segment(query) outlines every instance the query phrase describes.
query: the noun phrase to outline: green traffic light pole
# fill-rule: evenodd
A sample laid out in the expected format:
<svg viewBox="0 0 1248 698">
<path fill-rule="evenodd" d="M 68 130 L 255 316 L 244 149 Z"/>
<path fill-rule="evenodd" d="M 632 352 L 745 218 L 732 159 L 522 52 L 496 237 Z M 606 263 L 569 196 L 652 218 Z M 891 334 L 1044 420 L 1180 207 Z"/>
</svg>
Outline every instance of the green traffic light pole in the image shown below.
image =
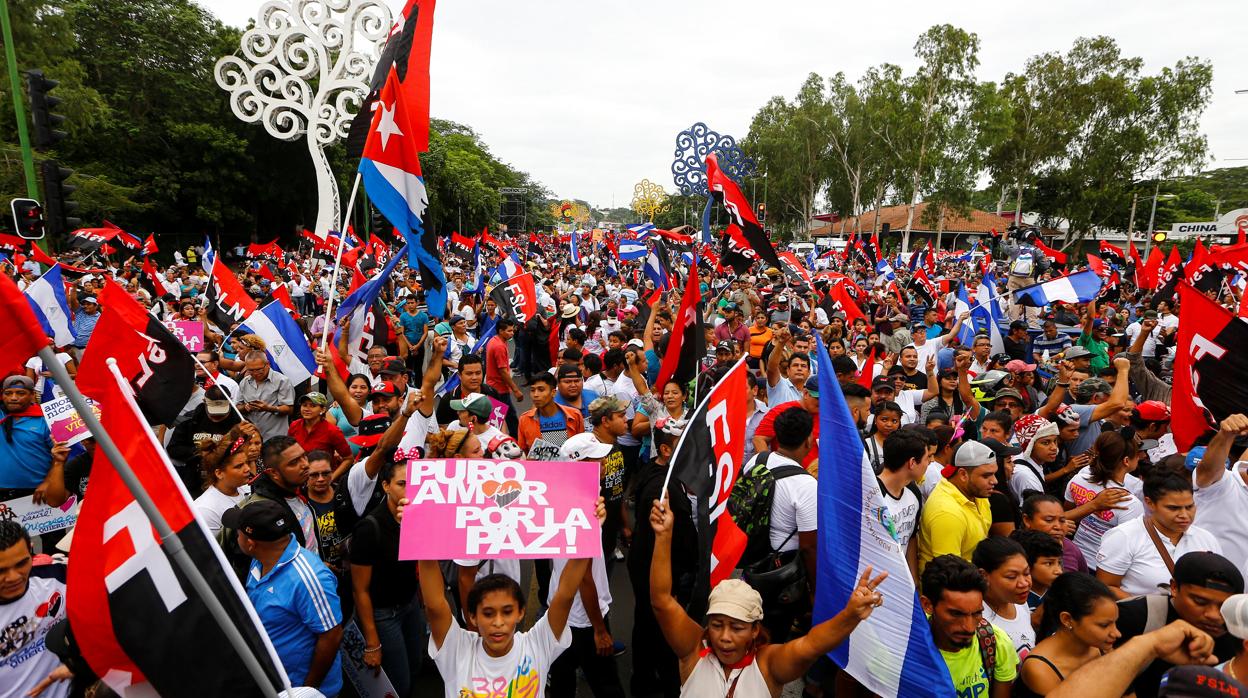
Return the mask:
<svg viewBox="0 0 1248 698">
<path fill-rule="evenodd" d="M 26 117 L 21 95 L 21 83 L 17 64 L 7 0 L 0 0 L 0 30 L 2 30 L 8 71 L 20 145 L 21 149 L 28 196 L 37 200 L 38 192 L 33 153 L 26 122 Z"/>
</svg>

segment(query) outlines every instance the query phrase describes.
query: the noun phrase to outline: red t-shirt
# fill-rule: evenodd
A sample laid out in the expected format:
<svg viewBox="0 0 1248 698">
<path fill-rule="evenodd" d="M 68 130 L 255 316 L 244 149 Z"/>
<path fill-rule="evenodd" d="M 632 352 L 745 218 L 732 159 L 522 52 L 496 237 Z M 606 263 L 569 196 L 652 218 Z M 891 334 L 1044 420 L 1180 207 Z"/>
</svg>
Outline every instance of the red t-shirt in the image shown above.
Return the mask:
<svg viewBox="0 0 1248 698">
<path fill-rule="evenodd" d="M 766 438 L 770 444 L 775 435 L 774 426 L 774 421 L 779 414 L 792 407 L 801 407 L 801 403 L 796 401 L 783 402 L 770 408 L 761 421 L 755 431 L 754 436 Z M 802 463 L 803 467 L 809 467 L 819 457 L 817 445 L 809 450 Z M 817 415 L 813 415 L 813 435 L 818 442 L 820 425 Z"/>
<path fill-rule="evenodd" d="M 510 360 L 506 343 L 498 337 L 494 337 L 487 343 L 485 361 L 486 367 L 485 382 L 501 395 L 510 395 L 510 387 L 502 376 L 509 370 Z"/>
<path fill-rule="evenodd" d="M 308 452 L 315 450 L 324 450 L 336 455 L 341 458 L 351 455 L 351 450 L 340 429 L 324 420 L 319 421 L 310 431 L 305 428 L 304 419 L 298 419 L 291 423 L 288 429 L 288 435 L 293 438 Z"/>
</svg>

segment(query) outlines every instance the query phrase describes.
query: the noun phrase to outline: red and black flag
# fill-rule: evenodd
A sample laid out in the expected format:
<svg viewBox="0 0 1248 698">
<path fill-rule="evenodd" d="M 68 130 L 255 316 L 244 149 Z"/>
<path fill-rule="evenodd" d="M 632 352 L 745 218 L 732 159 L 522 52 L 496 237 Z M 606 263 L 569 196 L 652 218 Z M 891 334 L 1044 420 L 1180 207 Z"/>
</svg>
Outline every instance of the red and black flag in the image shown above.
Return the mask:
<svg viewBox="0 0 1248 698">
<path fill-rule="evenodd" d="M 813 288 L 812 278 L 801 260 L 792 252 L 785 252 L 778 254 L 785 265 L 781 269 L 788 280 L 788 285 L 807 291 Z"/>
<path fill-rule="evenodd" d="M 149 234 L 149 235 L 142 244 L 141 251 L 144 256 L 158 253 L 158 248 L 154 238 L 154 234 Z"/>
<path fill-rule="evenodd" d="M 757 255 L 747 242 L 741 229 L 737 224 L 730 222 L 721 241 L 721 266 L 730 268 L 738 275 L 747 274 L 757 259 Z"/>
<path fill-rule="evenodd" d="M 68 574 L 67 613 L 74 638 L 89 665 L 118 695 L 205 696 L 258 696 L 283 691 L 290 683 L 260 622 L 215 540 L 196 516 L 189 496 L 144 420 L 124 378 L 113 375 L 103 363 L 83 366 L 77 377 L 86 377 L 101 408 L 101 421 L 146 493 L 228 614 L 268 680 L 263 688 L 257 685 L 199 594 L 162 545 L 150 520 L 101 447 L 96 449 L 91 476 L 92 497 L 83 501 L 75 528 Z"/>
<path fill-rule="evenodd" d="M 1158 278 L 1163 264 L 1165 260 L 1165 256 L 1159 246 L 1151 249 L 1147 258 L 1142 267 L 1136 273 L 1137 284 L 1139 288 L 1151 290 L 1157 288 Z"/>
<path fill-rule="evenodd" d="M 462 235 L 456 231 L 451 234 L 448 246 L 448 251 L 452 254 L 466 261 L 471 261 L 473 257 L 478 241 L 476 237 Z"/>
<path fill-rule="evenodd" d="M 916 266 L 910 280 L 907 285 L 908 289 L 925 305 L 929 308 L 934 307 L 938 294 L 937 286 L 933 283 L 922 266 Z"/>
<path fill-rule="evenodd" d="M 490 293 L 490 297 L 494 300 L 500 312 L 507 318 L 512 320 L 521 326 L 537 313 L 537 297 L 534 278 L 530 273 L 525 273 L 512 276 L 494 286 Z"/>
<path fill-rule="evenodd" d="M 1212 429 L 1229 415 L 1243 411 L 1243 405 L 1248 403 L 1248 352 L 1241 351 L 1248 343 L 1248 324 L 1189 284 L 1179 283 L 1178 292 L 1182 309 L 1177 335 L 1171 403 L 1172 413 L 1172 429 L 1179 452 L 1187 452 L 1198 437 Z"/>
<path fill-rule="evenodd" d="M 780 269 L 783 265 L 766 233 L 759 222 L 752 207 L 736 183 L 723 172 L 718 163 L 716 153 L 708 154 L 706 160 L 708 189 L 717 203 L 723 207 L 730 217 L 730 223 L 734 223 L 739 227 L 744 241 L 768 266 Z"/>
<path fill-rule="evenodd" d="M 1105 261 L 1118 267 L 1122 268 L 1126 266 L 1127 256 L 1122 249 L 1106 241 L 1100 241 L 1099 246 L 1099 257 Z"/>
<path fill-rule="evenodd" d="M 76 381 L 83 392 L 93 397 L 100 392 L 105 392 L 112 377 L 107 367 L 107 359 L 115 359 L 121 372 L 131 383 L 136 393 L 136 400 L 150 424 L 171 424 L 190 398 L 195 388 L 193 359 L 185 346 L 166 326 L 148 312 L 121 287 L 107 279 L 99 297 L 101 316 L 82 357 Z"/>
<path fill-rule="evenodd" d="M 176 299 L 173 292 L 166 286 L 163 279 L 160 275 L 155 266 L 149 257 L 145 257 L 142 266 L 142 272 L 139 276 L 139 283 L 141 287 L 147 290 L 153 300 L 157 299 L 172 300 Z"/>
<path fill-rule="evenodd" d="M 104 221 L 103 226 L 96 228 L 83 228 L 75 230 L 70 233 L 70 247 L 88 253 L 98 250 L 100 246 L 114 239 L 123 230 L 108 221 Z"/>
<path fill-rule="evenodd" d="M 1128 263 L 1132 270 L 1132 279 L 1138 288 L 1142 287 L 1140 283 L 1143 272 L 1143 261 L 1133 241 L 1129 241 L 1128 248 Z"/>
<path fill-rule="evenodd" d="M 226 333 L 231 332 L 236 324 L 244 322 L 258 307 L 257 303 L 247 292 L 230 269 L 224 264 L 219 255 L 214 255 L 209 282 L 206 290 L 208 317 L 220 329 Z"/>
<path fill-rule="evenodd" d="M 844 313 L 847 326 L 851 325 L 858 317 L 869 323 L 869 320 L 855 301 L 850 295 L 847 286 L 847 280 L 833 282 L 828 288 L 820 302 L 820 307 L 824 309 L 829 319 L 837 312 Z"/>
<path fill-rule="evenodd" d="M 273 300 L 277 300 L 281 305 L 289 311 L 294 319 L 300 319 L 300 315 L 295 308 L 292 297 L 290 295 L 289 290 L 280 276 L 275 275 L 267 263 L 260 263 L 258 271 L 259 275 L 270 282 L 269 293 Z"/>
<path fill-rule="evenodd" d="M 667 347 L 660 367 L 656 384 L 660 392 L 669 380 L 681 385 L 686 385 L 696 377 L 700 361 L 706 355 L 705 338 L 700 308 L 701 302 L 699 279 L 696 273 L 689 273 L 674 327 L 669 336 Z"/>
<path fill-rule="evenodd" d="M 744 357 L 721 378 L 692 414 L 671 458 L 671 473 L 697 501 L 699 545 L 699 567 L 692 598 L 705 600 L 713 586 L 730 576 L 745 550 L 747 537 L 728 514 L 728 499 L 743 466 L 745 425 L 753 406 L 747 387 L 747 369 Z M 690 611 L 696 618 L 704 611 L 705 601 L 695 601 Z"/>
<path fill-rule="evenodd" d="M 1178 283 L 1184 279 L 1184 267 L 1182 258 L 1176 246 L 1172 248 L 1167 262 L 1159 268 L 1155 284 L 1157 289 L 1150 302 L 1150 307 L 1155 310 L 1162 301 L 1172 301 Z"/>
</svg>

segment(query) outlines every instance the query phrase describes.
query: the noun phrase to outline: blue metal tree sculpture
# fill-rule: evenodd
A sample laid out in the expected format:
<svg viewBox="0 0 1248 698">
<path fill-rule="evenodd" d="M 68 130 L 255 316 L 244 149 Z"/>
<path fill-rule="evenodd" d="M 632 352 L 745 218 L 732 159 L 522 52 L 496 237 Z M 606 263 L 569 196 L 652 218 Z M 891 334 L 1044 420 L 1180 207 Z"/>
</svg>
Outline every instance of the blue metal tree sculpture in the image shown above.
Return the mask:
<svg viewBox="0 0 1248 698">
<path fill-rule="evenodd" d="M 755 161 L 745 155 L 734 137 L 711 130 L 704 122 L 697 122 L 688 129 L 677 133 L 672 170 L 674 184 L 682 195 L 699 195 L 707 198 L 702 220 L 703 241 L 710 244 L 710 214 L 713 200 L 707 187 L 706 156 L 713 152 L 717 154 L 720 166 L 728 176 L 739 183 L 746 177 L 753 175 L 756 170 Z"/>
</svg>

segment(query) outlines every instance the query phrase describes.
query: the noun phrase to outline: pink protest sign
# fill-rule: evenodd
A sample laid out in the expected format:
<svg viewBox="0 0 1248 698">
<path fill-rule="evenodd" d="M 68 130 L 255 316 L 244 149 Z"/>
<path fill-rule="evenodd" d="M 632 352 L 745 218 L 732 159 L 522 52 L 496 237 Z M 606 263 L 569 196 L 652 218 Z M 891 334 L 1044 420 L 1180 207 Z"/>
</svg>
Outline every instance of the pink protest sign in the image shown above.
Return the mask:
<svg viewBox="0 0 1248 698">
<path fill-rule="evenodd" d="M 400 559 L 442 560 L 449 559 L 527 559 L 596 557 L 602 554 L 600 526 L 594 512 L 600 488 L 597 462 L 550 462 L 455 459 L 451 460 L 413 460 L 409 462 L 407 493 L 409 503 L 404 512 L 400 542 Z"/>
<path fill-rule="evenodd" d="M 43 415 L 49 427 L 53 442 L 63 442 L 69 445 L 73 445 L 92 436 L 85 423 L 71 403 L 69 397 L 60 397 L 42 404 Z M 101 414 L 97 404 L 88 399 L 97 420 Z"/>
<path fill-rule="evenodd" d="M 490 397 L 489 399 L 492 405 L 492 411 L 488 421 L 489 424 L 497 428 L 502 428 L 506 420 L 509 409 L 508 405 Z"/>
<path fill-rule="evenodd" d="M 202 322 L 196 321 L 170 321 L 164 323 L 177 338 L 193 353 L 204 349 L 204 327 Z"/>
</svg>

